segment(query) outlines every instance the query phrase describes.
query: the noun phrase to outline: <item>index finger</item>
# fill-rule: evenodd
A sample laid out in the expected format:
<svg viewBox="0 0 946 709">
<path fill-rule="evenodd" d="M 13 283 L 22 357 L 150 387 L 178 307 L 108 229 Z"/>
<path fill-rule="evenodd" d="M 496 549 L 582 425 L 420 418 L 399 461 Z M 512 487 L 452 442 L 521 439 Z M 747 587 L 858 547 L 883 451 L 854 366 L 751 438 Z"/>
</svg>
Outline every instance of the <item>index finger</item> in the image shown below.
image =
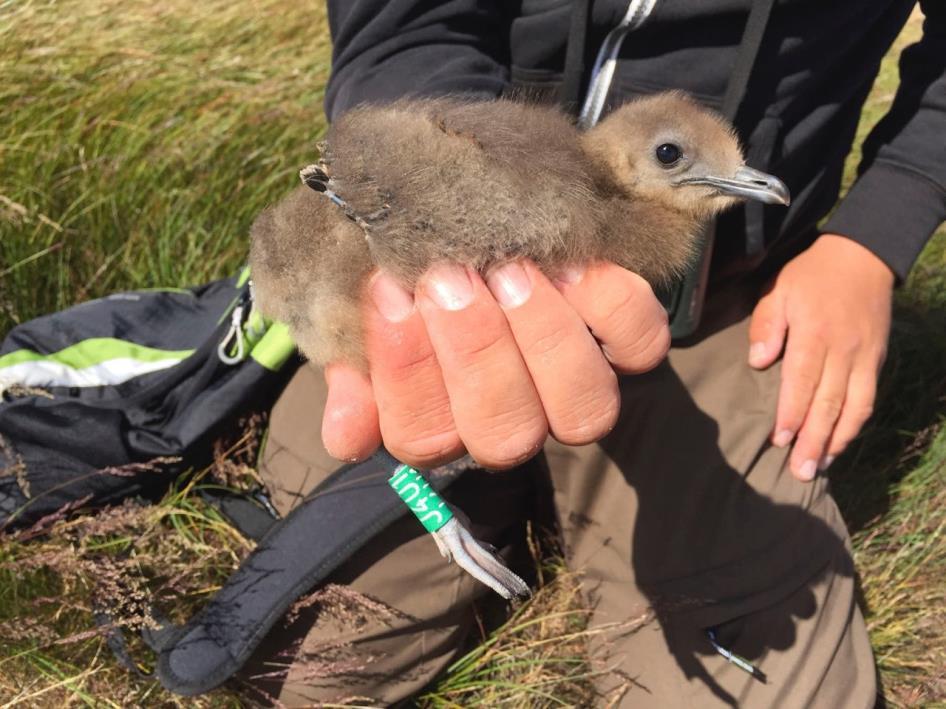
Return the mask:
<svg viewBox="0 0 946 709">
<path fill-rule="evenodd" d="M 464 451 L 454 423 L 448 394 L 422 319 L 414 304 L 412 296 L 387 274 L 379 271 L 369 284 L 368 291 L 371 302 L 365 313 L 365 343 L 373 390 L 378 409 L 380 435 L 389 451 L 398 459 L 417 467 L 434 467 L 461 456 Z"/>
</svg>

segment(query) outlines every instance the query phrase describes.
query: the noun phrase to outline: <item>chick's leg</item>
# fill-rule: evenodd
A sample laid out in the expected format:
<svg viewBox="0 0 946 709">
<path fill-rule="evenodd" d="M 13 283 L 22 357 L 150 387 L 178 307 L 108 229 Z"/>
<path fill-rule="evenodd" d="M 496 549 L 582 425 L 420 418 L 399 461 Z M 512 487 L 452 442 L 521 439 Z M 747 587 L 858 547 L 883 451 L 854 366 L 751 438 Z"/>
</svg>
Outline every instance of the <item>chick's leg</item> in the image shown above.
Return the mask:
<svg viewBox="0 0 946 709">
<path fill-rule="evenodd" d="M 442 500 L 418 471 L 406 465 L 399 465 L 391 476 L 390 485 L 432 536 L 442 556 L 449 561 L 455 561 L 459 567 L 506 599 L 529 594 L 529 587 L 522 579 L 506 567 L 502 561 L 474 538 L 458 515 L 466 517 Z"/>
</svg>

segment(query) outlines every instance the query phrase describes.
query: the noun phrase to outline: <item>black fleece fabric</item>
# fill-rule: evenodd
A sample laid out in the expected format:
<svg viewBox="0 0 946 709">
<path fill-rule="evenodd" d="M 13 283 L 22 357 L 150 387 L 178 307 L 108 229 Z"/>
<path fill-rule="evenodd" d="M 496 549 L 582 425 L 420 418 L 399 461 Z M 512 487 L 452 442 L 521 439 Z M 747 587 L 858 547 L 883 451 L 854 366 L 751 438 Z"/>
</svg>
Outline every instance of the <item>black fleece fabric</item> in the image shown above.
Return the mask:
<svg viewBox="0 0 946 709">
<path fill-rule="evenodd" d="M 713 268 L 717 278 L 747 272 L 770 273 L 824 231 L 845 235 L 872 250 L 903 280 L 930 235 L 946 217 L 946 3 L 936 0 L 918 2 L 925 16 L 922 39 L 902 52 L 899 86 L 892 108 L 865 140 L 858 181 L 826 222 L 817 227 L 837 201 L 844 160 L 853 143 L 861 110 L 882 59 L 917 4 L 911 0 L 780 0 L 774 9 L 736 123 L 751 166 L 774 173 L 787 183 L 795 200 L 789 209 L 751 205 L 721 219 Z M 330 119 L 359 103 L 389 101 L 406 95 L 473 94 L 493 97 L 517 88 L 533 95 L 553 94 L 562 77 L 571 7 L 569 0 L 329 0 L 329 19 L 334 42 L 333 72 L 327 89 L 326 108 Z M 609 102 L 612 107 L 633 96 L 673 88 L 685 90 L 708 105 L 719 108 L 751 5 L 750 0 L 659 0 L 649 21 L 625 40 Z M 597 0 L 592 7 L 585 66 L 590 67 L 603 37 L 623 18 L 628 0 Z"/>
</svg>

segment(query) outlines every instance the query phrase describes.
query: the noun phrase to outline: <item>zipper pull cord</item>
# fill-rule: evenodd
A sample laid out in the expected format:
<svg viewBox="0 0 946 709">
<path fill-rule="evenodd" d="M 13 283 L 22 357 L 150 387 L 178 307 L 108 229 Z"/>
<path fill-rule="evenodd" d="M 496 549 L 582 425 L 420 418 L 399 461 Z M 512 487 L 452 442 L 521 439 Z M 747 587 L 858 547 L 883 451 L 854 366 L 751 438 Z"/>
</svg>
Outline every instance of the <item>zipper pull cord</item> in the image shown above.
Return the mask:
<svg viewBox="0 0 946 709">
<path fill-rule="evenodd" d="M 585 131 L 597 124 L 603 110 L 613 79 L 616 68 L 617 56 L 628 33 L 641 27 L 653 13 L 658 0 L 630 0 L 625 16 L 619 24 L 607 34 L 597 55 L 592 71 L 589 88 L 578 119 L 578 126 Z"/>
<path fill-rule="evenodd" d="M 715 650 L 728 661 L 746 672 L 764 684 L 767 679 L 765 674 L 746 659 L 725 648 L 718 642 L 714 628 L 710 628 L 705 631 L 708 639 Z"/>
</svg>

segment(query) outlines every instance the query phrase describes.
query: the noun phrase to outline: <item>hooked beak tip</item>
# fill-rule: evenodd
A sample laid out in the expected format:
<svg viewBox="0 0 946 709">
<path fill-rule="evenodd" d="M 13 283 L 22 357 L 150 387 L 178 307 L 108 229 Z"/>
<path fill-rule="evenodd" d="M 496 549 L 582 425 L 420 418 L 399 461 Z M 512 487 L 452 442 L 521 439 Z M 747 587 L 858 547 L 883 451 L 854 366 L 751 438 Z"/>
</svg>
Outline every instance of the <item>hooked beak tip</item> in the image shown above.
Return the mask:
<svg viewBox="0 0 946 709">
<path fill-rule="evenodd" d="M 759 200 L 765 203 L 789 206 L 791 202 L 791 194 L 784 182 L 772 175 L 744 166 L 735 173 L 734 181 L 740 184 L 746 190 L 741 194 L 747 198 Z"/>
<path fill-rule="evenodd" d="M 791 195 L 786 185 L 775 176 L 742 165 L 731 178 L 711 176 L 686 179 L 682 183 L 701 184 L 714 187 L 719 193 L 742 199 L 754 200 L 769 204 L 776 204 L 787 206 L 791 204 Z"/>
</svg>

